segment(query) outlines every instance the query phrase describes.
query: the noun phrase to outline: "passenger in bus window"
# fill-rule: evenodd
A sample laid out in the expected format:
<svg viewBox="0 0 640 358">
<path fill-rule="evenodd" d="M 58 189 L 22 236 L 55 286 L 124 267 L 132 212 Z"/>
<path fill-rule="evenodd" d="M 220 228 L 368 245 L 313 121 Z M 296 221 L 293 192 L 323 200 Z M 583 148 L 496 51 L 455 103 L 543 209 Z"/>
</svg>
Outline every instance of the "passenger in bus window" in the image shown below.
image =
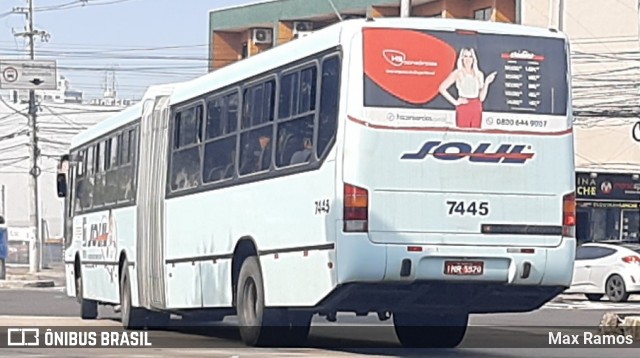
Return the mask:
<svg viewBox="0 0 640 358">
<path fill-rule="evenodd" d="M 266 170 L 270 167 L 271 157 L 271 137 L 265 134 L 261 134 L 258 139 L 259 143 L 259 149 L 256 153 L 257 157 L 256 167 L 256 171 Z"/>
<path fill-rule="evenodd" d="M 464 128 L 481 128 L 482 118 L 482 103 L 485 100 L 489 86 L 495 80 L 496 72 L 494 72 L 485 78 L 483 72 L 479 70 L 477 58 L 475 52 L 472 48 L 462 48 L 457 61 L 457 67 L 442 83 L 439 88 L 441 95 L 456 107 L 456 126 Z M 456 100 L 447 90 L 455 83 L 458 93 L 458 97 Z"/>
<path fill-rule="evenodd" d="M 313 148 L 312 142 L 311 138 L 305 137 L 303 141 L 303 148 L 300 150 L 295 152 L 292 156 L 290 161 L 290 165 L 298 164 L 308 162 Z"/>
</svg>

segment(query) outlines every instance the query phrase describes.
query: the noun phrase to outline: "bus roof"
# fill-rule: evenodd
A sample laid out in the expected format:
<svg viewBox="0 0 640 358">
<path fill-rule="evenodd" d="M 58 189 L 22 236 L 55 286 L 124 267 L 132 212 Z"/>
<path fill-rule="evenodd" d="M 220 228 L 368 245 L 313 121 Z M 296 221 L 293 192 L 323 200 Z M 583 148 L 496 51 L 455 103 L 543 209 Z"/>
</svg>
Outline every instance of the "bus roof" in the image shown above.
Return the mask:
<svg viewBox="0 0 640 358">
<path fill-rule="evenodd" d="M 473 20 L 418 18 L 382 18 L 371 21 L 364 19 L 354 19 L 341 22 L 316 31 L 307 36 L 270 49 L 262 53 L 217 70 L 188 82 L 182 89 L 174 92 L 171 99 L 171 104 L 177 104 L 254 76 L 269 70 L 277 68 L 290 62 L 293 53 L 298 59 L 313 55 L 319 51 L 340 45 L 341 39 L 351 39 L 353 33 L 360 31 L 365 27 L 383 27 L 439 30 L 474 30 L 480 32 L 529 36 L 566 38 L 562 33 L 542 28 L 505 23 L 499 23 Z"/>
<path fill-rule="evenodd" d="M 173 89 L 183 84 L 183 82 L 174 83 L 150 86 L 143 96 L 142 100 L 138 103 L 121 111 L 90 127 L 86 130 L 79 133 L 72 138 L 71 145 L 72 149 L 92 141 L 97 138 L 126 125 L 142 117 L 143 104 L 145 100 L 153 98 L 158 95 L 166 94 L 170 94 Z"/>
<path fill-rule="evenodd" d="M 71 148 L 74 148 L 85 143 L 126 124 L 139 117 L 140 117 L 142 107 L 142 103 L 140 102 L 117 113 L 94 125 L 74 136 L 71 142 Z"/>
<path fill-rule="evenodd" d="M 320 51 L 339 46 L 343 41 L 350 40 L 354 34 L 366 27 L 395 28 L 433 30 L 470 30 L 482 33 L 489 33 L 567 39 L 563 32 L 537 27 L 526 26 L 515 24 L 472 20 L 408 17 L 410 18 L 377 18 L 373 20 L 361 19 L 346 20 L 311 33 L 310 35 L 272 48 L 258 55 L 242 60 L 186 82 L 153 86 L 149 87 L 141 102 L 106 119 L 74 137 L 71 144 L 72 149 L 141 117 L 143 99 L 154 97 L 153 93 L 168 88 L 172 89 L 170 103 L 175 105 L 206 94 L 287 64 L 291 61 L 292 53 L 298 58 L 310 57 Z"/>
</svg>

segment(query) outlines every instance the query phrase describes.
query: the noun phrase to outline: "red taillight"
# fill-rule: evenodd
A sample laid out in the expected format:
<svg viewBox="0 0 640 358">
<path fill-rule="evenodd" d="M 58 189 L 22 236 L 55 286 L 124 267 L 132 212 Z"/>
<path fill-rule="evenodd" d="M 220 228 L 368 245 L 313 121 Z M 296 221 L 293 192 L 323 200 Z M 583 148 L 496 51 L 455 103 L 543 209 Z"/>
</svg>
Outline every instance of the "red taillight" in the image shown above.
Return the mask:
<svg viewBox="0 0 640 358">
<path fill-rule="evenodd" d="M 368 190 L 345 183 L 344 190 L 344 226 L 343 230 L 346 232 L 368 232 Z"/>
<path fill-rule="evenodd" d="M 628 256 L 621 259 L 626 263 L 635 263 L 640 264 L 640 257 L 638 256 Z"/>
<path fill-rule="evenodd" d="M 571 193 L 563 196 L 563 217 L 562 221 L 563 225 L 563 236 L 568 237 L 575 237 L 576 214 L 576 210 L 575 193 Z"/>
</svg>

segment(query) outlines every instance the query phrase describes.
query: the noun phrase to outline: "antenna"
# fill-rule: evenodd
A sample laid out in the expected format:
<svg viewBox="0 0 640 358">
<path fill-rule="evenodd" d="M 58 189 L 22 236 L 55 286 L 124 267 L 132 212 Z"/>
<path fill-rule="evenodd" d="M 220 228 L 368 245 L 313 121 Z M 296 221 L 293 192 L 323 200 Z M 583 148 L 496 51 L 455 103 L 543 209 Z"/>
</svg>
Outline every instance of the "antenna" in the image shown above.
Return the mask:
<svg viewBox="0 0 640 358">
<path fill-rule="evenodd" d="M 343 21 L 343 19 L 337 8 L 333 2 L 333 0 L 327 0 L 333 9 L 336 15 L 340 21 Z"/>
</svg>

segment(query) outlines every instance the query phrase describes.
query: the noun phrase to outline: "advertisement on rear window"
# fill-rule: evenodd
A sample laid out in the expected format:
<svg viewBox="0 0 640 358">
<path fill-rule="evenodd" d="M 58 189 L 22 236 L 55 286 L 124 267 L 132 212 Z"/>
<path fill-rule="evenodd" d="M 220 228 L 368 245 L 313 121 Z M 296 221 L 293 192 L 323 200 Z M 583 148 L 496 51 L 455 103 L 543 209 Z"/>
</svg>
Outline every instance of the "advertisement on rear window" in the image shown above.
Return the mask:
<svg viewBox="0 0 640 358">
<path fill-rule="evenodd" d="M 567 128 L 568 71 L 564 39 L 494 34 L 459 33 L 453 32 L 371 28 L 363 30 L 364 60 L 364 105 L 369 113 L 375 113 L 374 117 L 387 122 L 405 122 L 420 126 L 451 126 L 460 128 L 538 131 L 562 130 Z"/>
</svg>

